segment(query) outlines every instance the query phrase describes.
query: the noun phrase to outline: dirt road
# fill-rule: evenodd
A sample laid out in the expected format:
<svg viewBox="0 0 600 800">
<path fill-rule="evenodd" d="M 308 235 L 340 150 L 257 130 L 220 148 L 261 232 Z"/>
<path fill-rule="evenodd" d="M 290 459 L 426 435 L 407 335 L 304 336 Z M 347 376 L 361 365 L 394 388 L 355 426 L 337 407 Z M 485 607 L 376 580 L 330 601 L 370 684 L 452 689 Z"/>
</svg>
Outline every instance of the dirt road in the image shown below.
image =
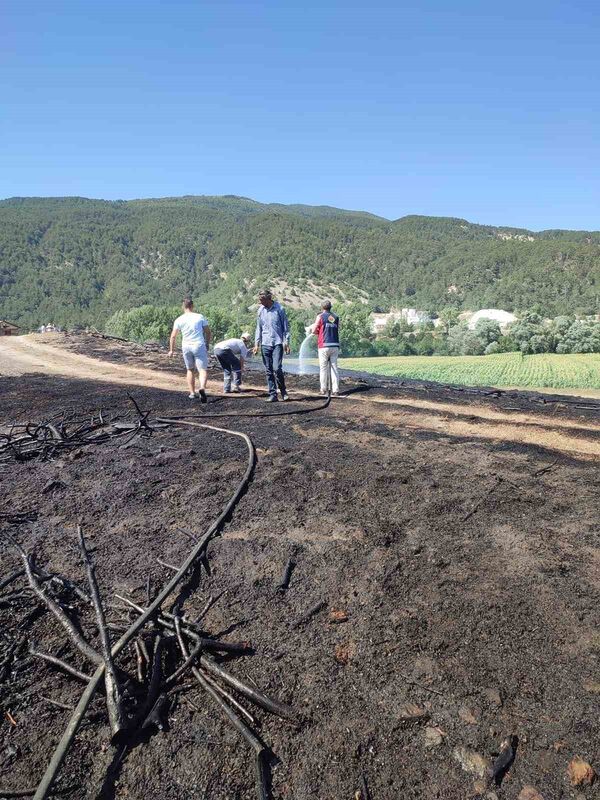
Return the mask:
<svg viewBox="0 0 600 800">
<path fill-rule="evenodd" d="M 100 362 L 96 359 L 72 352 L 61 346 L 65 340 L 60 336 L 39 336 L 33 335 L 0 338 L 0 376 L 18 376 L 30 374 L 44 374 L 107 382 L 123 385 L 153 386 L 166 389 L 181 389 L 181 379 L 167 374 L 152 372 L 147 368 L 120 365 Z"/>
</svg>

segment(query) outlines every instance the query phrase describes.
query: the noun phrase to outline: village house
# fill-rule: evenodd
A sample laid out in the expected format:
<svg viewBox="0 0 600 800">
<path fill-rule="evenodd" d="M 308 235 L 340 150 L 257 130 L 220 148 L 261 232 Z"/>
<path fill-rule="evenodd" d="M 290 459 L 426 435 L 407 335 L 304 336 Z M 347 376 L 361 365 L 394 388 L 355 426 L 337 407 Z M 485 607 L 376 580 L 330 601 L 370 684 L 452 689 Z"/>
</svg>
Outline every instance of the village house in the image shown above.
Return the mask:
<svg viewBox="0 0 600 800">
<path fill-rule="evenodd" d="M 439 318 L 433 319 L 426 313 L 413 308 L 403 308 L 386 313 L 379 313 L 375 312 L 371 314 L 371 331 L 377 336 L 382 335 L 388 323 L 404 321 L 413 327 L 419 325 L 432 322 L 434 327 L 438 327 L 443 323 Z M 482 309 L 474 312 L 470 311 L 462 312 L 459 316 L 459 321 L 467 324 L 469 330 L 474 330 L 479 319 L 487 319 L 497 321 L 503 334 L 518 319 L 516 315 L 501 309 Z"/>
<path fill-rule="evenodd" d="M 394 311 L 387 313 L 371 313 L 371 320 L 372 332 L 376 335 L 382 335 L 388 322 L 398 322 L 403 321 L 409 325 L 414 326 L 431 321 L 431 318 L 425 313 L 413 308 L 403 308 L 398 311 Z"/>
</svg>

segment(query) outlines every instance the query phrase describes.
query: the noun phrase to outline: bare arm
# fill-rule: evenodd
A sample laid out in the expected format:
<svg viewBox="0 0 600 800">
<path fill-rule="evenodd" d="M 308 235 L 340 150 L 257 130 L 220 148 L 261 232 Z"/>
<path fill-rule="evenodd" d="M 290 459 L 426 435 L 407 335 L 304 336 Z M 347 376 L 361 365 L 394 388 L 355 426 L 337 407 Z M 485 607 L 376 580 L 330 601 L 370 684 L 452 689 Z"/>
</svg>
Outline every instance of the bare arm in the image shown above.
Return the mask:
<svg viewBox="0 0 600 800">
<path fill-rule="evenodd" d="M 282 316 L 282 321 L 284 337 L 284 351 L 287 355 L 291 352 L 290 343 L 290 333 L 289 324 L 285 310 L 286 309 L 281 308 Z"/>
<path fill-rule="evenodd" d="M 169 356 L 173 356 L 174 352 L 174 349 L 178 332 L 178 330 L 174 328 L 172 332 L 170 337 L 169 348 Z"/>
<path fill-rule="evenodd" d="M 211 341 L 212 335 L 210 327 L 207 324 L 205 327 L 204 325 L 203 333 L 206 346 L 207 350 L 208 350 Z"/>
<path fill-rule="evenodd" d="M 257 321 L 255 333 L 255 344 L 253 350 L 253 354 L 256 355 L 259 351 L 260 343 L 262 335 L 262 319 L 259 311 L 257 318 Z"/>
</svg>

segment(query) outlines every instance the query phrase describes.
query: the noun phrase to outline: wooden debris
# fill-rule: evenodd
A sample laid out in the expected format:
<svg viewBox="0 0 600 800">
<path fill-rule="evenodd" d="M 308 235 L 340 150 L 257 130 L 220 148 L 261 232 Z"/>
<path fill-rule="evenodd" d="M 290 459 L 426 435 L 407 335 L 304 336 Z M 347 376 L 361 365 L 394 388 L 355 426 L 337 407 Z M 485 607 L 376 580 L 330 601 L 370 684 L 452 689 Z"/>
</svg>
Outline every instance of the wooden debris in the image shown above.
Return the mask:
<svg viewBox="0 0 600 800">
<path fill-rule="evenodd" d="M 515 736 L 508 736 L 502 742 L 500 746 L 500 750 L 498 755 L 491 766 L 489 772 L 489 778 L 499 786 L 504 776 L 514 761 L 518 744 L 518 738 Z"/>
<path fill-rule="evenodd" d="M 91 676 L 80 671 L 55 656 L 30 649 L 30 654 L 35 657 L 39 658 L 43 660 L 84 683 L 88 683 L 91 679 Z"/>
<path fill-rule="evenodd" d="M 304 614 L 300 617 L 293 623 L 292 628 L 298 628 L 310 621 L 311 618 L 317 614 L 324 608 L 326 607 L 326 601 L 319 601 Z"/>
<path fill-rule="evenodd" d="M 296 562 L 290 558 L 287 563 L 281 579 L 279 583 L 276 588 L 277 593 L 281 595 L 285 594 L 289 586 L 290 580 L 293 572 L 296 566 Z"/>
<path fill-rule="evenodd" d="M 18 545 L 12 537 L 8 537 L 21 556 L 25 567 L 25 571 L 31 587 L 34 593 L 38 598 L 54 615 L 66 631 L 72 641 L 80 650 L 88 660 L 97 665 L 102 661 L 100 656 L 85 639 L 55 600 L 42 590 L 38 579 L 32 569 L 29 557 L 20 545 Z"/>
<path fill-rule="evenodd" d="M 77 530 L 80 549 L 86 570 L 96 617 L 105 667 L 104 674 L 108 715 L 113 739 L 121 733 L 125 726 L 125 717 L 119 684 L 111 651 L 111 642 L 106 626 L 105 614 L 100 597 L 100 593 L 95 573 L 95 567 L 88 552 L 81 526 L 77 526 Z"/>
</svg>

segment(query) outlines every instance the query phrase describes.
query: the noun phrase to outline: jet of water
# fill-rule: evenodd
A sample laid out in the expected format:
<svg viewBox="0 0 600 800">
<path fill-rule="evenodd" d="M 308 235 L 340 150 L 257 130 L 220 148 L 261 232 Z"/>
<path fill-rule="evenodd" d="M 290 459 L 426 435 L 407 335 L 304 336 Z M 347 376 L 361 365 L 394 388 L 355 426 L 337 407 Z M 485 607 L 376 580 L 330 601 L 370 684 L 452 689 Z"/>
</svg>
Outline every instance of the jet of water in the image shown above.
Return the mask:
<svg viewBox="0 0 600 800">
<path fill-rule="evenodd" d="M 308 333 L 301 345 L 299 353 L 299 369 L 298 371 L 300 375 L 304 375 L 308 374 L 307 363 L 310 356 L 310 344 L 314 334 Z"/>
</svg>

